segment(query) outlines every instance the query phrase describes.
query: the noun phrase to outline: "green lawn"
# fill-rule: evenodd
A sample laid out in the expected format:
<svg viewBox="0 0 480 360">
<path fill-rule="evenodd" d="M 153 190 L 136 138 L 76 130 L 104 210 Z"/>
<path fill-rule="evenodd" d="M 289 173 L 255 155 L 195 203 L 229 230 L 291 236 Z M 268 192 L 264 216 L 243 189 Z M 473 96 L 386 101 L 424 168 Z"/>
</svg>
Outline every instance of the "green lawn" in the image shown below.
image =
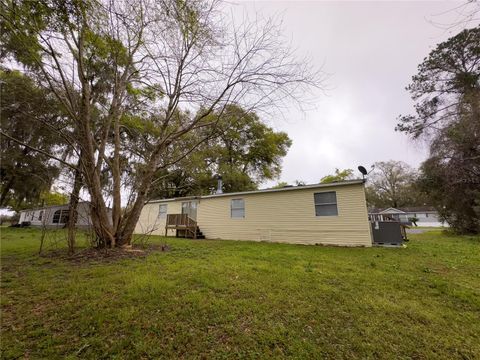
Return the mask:
<svg viewBox="0 0 480 360">
<path fill-rule="evenodd" d="M 480 359 L 480 238 L 442 235 L 439 231 L 412 236 L 407 248 L 343 248 L 245 242 L 168 239 L 170 252 L 152 252 L 148 257 L 107 262 L 74 263 L 58 258 L 36 256 L 40 233 L 31 229 L 2 229 L 1 240 L 2 275 L 1 290 L 2 320 L 1 349 L 3 358 L 53 359 L 60 358 L 120 359 L 159 358 L 349 358 Z M 152 237 L 152 243 L 160 243 L 164 238 Z"/>
</svg>

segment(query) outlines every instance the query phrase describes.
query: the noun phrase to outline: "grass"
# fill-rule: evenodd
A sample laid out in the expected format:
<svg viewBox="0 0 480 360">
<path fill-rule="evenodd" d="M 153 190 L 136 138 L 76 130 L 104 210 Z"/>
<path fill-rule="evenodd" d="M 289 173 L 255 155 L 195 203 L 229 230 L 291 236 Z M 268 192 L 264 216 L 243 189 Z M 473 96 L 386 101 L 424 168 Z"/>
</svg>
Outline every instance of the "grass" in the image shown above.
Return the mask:
<svg viewBox="0 0 480 360">
<path fill-rule="evenodd" d="M 37 256 L 39 232 L 32 229 L 3 229 L 1 236 L 2 275 L 1 290 L 2 321 L 1 358 L 59 359 L 238 358 L 354 358 L 480 359 L 480 238 L 445 235 L 438 230 L 412 236 L 407 248 L 341 248 L 246 242 L 167 239 L 171 251 L 152 253 L 144 258 L 120 260 L 116 262 L 72 263 L 63 259 Z M 164 238 L 152 237 L 152 242 L 160 243 Z"/>
</svg>

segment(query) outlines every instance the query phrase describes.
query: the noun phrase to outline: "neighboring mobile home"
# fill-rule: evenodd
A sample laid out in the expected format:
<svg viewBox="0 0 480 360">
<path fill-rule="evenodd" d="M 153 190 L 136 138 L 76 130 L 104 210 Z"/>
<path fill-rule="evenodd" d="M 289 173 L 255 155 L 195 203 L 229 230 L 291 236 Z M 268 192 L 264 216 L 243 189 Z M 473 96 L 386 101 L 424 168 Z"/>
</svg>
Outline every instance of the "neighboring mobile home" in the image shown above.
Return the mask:
<svg viewBox="0 0 480 360">
<path fill-rule="evenodd" d="M 63 205 L 56 205 L 24 210 L 20 211 L 19 223 L 29 222 L 31 226 L 62 227 L 68 222 L 69 204 Z M 87 227 L 91 226 L 90 209 L 90 202 L 81 202 L 78 204 L 77 213 L 78 213 L 76 225 L 80 227 Z"/>
<path fill-rule="evenodd" d="M 349 246 L 372 246 L 372 239 L 367 210 L 363 180 L 353 180 L 334 183 L 287 187 L 281 188 L 193 197 L 158 200 L 151 201 L 144 206 L 135 233 L 148 233 L 160 235 L 175 235 L 182 231 L 184 220 L 187 216 L 198 229 L 197 234 L 202 234 L 209 239 L 222 239 L 279 242 L 305 244 L 319 244 Z"/>
<path fill-rule="evenodd" d="M 398 221 L 403 222 L 409 222 L 409 219 L 414 218 L 418 219 L 416 222 L 418 226 L 438 227 L 447 226 L 449 225 L 440 221 L 438 213 L 433 207 L 423 206 L 418 207 L 396 208 L 391 207 L 386 209 L 378 209 L 371 211 L 374 213 L 385 216 L 389 216 Z"/>
</svg>

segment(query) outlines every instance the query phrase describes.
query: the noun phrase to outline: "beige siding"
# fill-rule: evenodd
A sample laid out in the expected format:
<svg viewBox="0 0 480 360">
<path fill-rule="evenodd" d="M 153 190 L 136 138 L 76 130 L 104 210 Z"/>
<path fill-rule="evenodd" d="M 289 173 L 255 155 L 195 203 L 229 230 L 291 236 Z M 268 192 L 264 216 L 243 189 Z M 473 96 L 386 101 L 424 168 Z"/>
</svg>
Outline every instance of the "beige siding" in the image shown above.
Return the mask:
<svg viewBox="0 0 480 360">
<path fill-rule="evenodd" d="M 207 198 L 200 201 L 198 212 L 198 223 L 207 238 L 213 238 L 281 242 L 307 244 L 330 244 L 350 246 L 371 246 L 371 238 L 363 185 L 351 185 L 328 188 L 308 189 L 267 193 L 249 194 L 242 196 Z M 326 191 L 337 191 L 338 216 L 315 216 L 313 193 Z M 245 202 L 245 219 L 231 219 L 230 214 L 230 201 L 234 198 L 243 198 Z"/>
<path fill-rule="evenodd" d="M 279 242 L 306 244 L 325 244 L 349 246 L 371 246 L 371 237 L 363 184 L 352 184 L 350 185 L 303 189 L 284 191 L 203 198 L 199 200 L 197 220 L 200 228 L 208 239 L 224 239 Z M 315 211 L 313 193 L 327 191 L 337 191 L 338 216 L 316 216 Z M 160 227 L 153 234 L 164 234 L 164 221 L 156 220 L 159 202 L 145 205 L 137 230 L 146 228 L 145 224 Z M 235 219 L 230 216 L 230 200 L 243 198 L 245 202 L 245 218 Z M 168 213 L 181 213 L 181 200 L 168 202 Z"/>
<path fill-rule="evenodd" d="M 158 218 L 160 204 L 167 204 L 167 214 L 181 214 L 181 201 L 168 201 L 161 203 L 152 203 L 146 204 L 142 210 L 139 220 L 136 226 L 135 233 L 140 234 L 145 234 L 147 233 L 155 235 L 165 235 L 165 224 L 166 218 Z M 175 234 L 175 230 L 169 230 L 168 235 L 173 237 Z"/>
</svg>

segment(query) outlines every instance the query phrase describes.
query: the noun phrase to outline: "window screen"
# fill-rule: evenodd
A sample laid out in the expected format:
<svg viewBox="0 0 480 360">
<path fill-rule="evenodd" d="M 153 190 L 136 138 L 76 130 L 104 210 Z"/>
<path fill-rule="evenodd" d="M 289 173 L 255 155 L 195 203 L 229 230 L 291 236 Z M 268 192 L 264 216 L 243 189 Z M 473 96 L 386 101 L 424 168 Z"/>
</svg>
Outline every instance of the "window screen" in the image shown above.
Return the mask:
<svg viewBox="0 0 480 360">
<path fill-rule="evenodd" d="M 338 214 L 337 201 L 336 196 L 336 192 L 324 192 L 320 193 L 315 193 L 314 198 L 315 210 L 316 216 L 337 216 Z"/>
<path fill-rule="evenodd" d="M 231 202 L 231 217 L 234 218 L 244 218 L 245 216 L 245 206 L 244 199 L 232 199 Z"/>
<path fill-rule="evenodd" d="M 160 204 L 159 207 L 158 218 L 166 218 L 167 212 L 167 205 L 169 204 Z"/>
</svg>

